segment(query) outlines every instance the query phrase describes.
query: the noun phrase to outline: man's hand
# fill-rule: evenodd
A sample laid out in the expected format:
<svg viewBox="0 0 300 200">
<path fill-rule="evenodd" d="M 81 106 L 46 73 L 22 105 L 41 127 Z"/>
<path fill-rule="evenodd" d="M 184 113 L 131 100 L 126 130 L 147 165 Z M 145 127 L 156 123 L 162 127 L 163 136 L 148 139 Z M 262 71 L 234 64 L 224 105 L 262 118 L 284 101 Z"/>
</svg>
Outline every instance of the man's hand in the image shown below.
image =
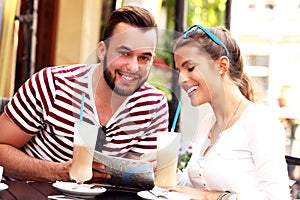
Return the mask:
<svg viewBox="0 0 300 200">
<path fill-rule="evenodd" d="M 57 163 L 57 168 L 56 166 L 55 171 L 54 173 L 57 177 L 56 176 L 56 180 L 61 181 L 69 181 L 71 180 L 69 175 L 69 171 L 72 163 L 72 160 L 69 160 L 69 161 L 62 163 Z"/>
<path fill-rule="evenodd" d="M 92 182 L 101 182 L 106 181 L 111 178 L 111 175 L 107 173 L 101 172 L 102 170 L 103 172 L 106 166 L 104 164 L 96 162 L 93 162 L 93 177 L 91 181 Z"/>
</svg>

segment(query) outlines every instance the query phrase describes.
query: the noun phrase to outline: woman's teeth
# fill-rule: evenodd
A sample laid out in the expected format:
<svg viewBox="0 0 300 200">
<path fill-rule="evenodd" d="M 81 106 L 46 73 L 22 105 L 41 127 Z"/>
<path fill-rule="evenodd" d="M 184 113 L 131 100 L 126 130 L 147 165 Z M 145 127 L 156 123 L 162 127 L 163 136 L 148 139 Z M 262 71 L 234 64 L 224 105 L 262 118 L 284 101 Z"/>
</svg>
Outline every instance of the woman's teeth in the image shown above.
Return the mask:
<svg viewBox="0 0 300 200">
<path fill-rule="evenodd" d="M 198 88 L 198 86 L 194 86 L 190 88 L 187 90 L 187 92 L 188 94 L 192 92 Z"/>
</svg>

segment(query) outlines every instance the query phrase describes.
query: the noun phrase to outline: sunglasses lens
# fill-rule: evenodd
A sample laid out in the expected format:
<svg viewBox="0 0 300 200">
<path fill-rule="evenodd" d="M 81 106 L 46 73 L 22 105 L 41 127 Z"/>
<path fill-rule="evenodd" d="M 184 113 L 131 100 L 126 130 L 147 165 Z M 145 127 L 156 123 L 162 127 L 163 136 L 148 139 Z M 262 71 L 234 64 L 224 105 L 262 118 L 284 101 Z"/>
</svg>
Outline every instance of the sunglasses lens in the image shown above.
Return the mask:
<svg viewBox="0 0 300 200">
<path fill-rule="evenodd" d="M 103 147 L 106 142 L 106 127 L 102 126 L 104 127 L 99 127 L 97 141 L 96 140 L 96 145 L 95 149 L 100 152 L 102 152 Z"/>
</svg>

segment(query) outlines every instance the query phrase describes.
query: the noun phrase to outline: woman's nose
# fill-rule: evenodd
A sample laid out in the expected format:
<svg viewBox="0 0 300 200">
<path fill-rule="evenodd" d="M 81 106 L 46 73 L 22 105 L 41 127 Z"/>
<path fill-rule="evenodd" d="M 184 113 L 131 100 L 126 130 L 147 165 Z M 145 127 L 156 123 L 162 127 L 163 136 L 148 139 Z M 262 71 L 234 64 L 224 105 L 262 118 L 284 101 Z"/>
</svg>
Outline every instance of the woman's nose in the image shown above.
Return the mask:
<svg viewBox="0 0 300 200">
<path fill-rule="evenodd" d="M 178 77 L 178 83 L 181 85 L 187 82 L 188 80 L 188 78 L 184 76 L 184 75 L 180 73 Z"/>
</svg>

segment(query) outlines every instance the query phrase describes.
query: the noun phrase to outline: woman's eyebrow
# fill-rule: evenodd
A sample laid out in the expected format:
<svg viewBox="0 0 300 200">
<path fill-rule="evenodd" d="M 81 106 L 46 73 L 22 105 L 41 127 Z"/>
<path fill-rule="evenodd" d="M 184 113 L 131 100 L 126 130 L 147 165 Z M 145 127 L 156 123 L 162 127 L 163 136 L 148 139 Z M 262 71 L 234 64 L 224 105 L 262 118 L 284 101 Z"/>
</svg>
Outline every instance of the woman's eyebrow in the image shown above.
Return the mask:
<svg viewBox="0 0 300 200">
<path fill-rule="evenodd" d="M 192 61 L 190 60 L 185 60 L 187 61 L 183 62 L 181 66 L 184 67 Z"/>
</svg>

